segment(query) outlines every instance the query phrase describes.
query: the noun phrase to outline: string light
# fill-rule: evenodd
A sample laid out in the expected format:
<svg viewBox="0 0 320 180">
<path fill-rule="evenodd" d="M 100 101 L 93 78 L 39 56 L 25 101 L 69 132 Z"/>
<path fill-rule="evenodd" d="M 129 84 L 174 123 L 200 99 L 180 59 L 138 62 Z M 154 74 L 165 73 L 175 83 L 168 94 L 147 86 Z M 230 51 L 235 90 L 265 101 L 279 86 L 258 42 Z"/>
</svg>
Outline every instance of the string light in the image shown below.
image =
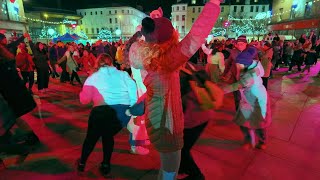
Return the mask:
<svg viewBox="0 0 320 180">
<path fill-rule="evenodd" d="M 17 12 L 9 10 L 8 11 L 5 9 L 6 3 L 2 3 L 1 11 L 5 13 L 6 14 L 9 12 L 14 14 L 20 18 L 24 18 L 23 19 L 35 22 L 39 22 L 49 24 L 53 24 L 57 25 L 62 24 L 70 24 L 69 22 L 71 21 L 67 20 L 66 20 L 58 22 L 46 21 L 39 19 L 35 18 L 31 18 L 24 16 L 20 16 Z"/>
</svg>

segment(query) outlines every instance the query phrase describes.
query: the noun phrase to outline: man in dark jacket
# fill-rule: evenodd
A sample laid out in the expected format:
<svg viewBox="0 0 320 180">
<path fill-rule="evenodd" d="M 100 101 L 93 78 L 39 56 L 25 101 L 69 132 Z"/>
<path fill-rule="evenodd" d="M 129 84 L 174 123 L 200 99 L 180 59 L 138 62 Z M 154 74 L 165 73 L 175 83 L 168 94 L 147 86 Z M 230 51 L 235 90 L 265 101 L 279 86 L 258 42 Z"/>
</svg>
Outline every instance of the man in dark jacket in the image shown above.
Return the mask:
<svg viewBox="0 0 320 180">
<path fill-rule="evenodd" d="M 14 58 L 14 54 L 9 51 L 9 49 L 16 49 L 20 42 L 24 40 L 25 37 L 31 37 L 26 33 L 16 41 L 11 43 L 7 45 L 7 40 L 4 34 L 0 34 L 0 92 L 0 119 L 1 123 L 0 130 L 0 135 L 1 137 L 5 136 L 9 133 L 12 126 L 16 123 L 22 129 L 28 132 L 26 141 L 31 144 L 35 143 L 39 141 L 38 137 L 36 136 L 28 124 L 22 120 L 17 118 L 31 111 L 36 107 L 36 103 L 30 93 L 26 88 L 24 83 L 18 74 L 15 63 Z"/>
</svg>

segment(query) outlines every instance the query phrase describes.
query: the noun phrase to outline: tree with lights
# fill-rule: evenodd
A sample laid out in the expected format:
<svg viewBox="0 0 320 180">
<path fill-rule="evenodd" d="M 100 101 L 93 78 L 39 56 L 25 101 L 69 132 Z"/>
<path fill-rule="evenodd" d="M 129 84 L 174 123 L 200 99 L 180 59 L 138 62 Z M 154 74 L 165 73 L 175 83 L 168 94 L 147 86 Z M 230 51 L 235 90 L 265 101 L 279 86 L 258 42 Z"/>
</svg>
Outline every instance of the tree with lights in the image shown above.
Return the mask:
<svg viewBox="0 0 320 180">
<path fill-rule="evenodd" d="M 44 26 L 41 30 L 41 34 L 39 35 L 39 39 L 50 39 L 58 37 L 59 35 L 54 29 L 48 26 Z"/>
<path fill-rule="evenodd" d="M 112 35 L 111 31 L 110 31 L 106 29 L 101 29 L 101 31 L 99 33 L 98 39 L 111 41 L 112 39 Z"/>
<path fill-rule="evenodd" d="M 81 31 L 80 30 L 79 36 L 84 39 L 88 39 L 88 37 L 85 32 Z"/>
</svg>

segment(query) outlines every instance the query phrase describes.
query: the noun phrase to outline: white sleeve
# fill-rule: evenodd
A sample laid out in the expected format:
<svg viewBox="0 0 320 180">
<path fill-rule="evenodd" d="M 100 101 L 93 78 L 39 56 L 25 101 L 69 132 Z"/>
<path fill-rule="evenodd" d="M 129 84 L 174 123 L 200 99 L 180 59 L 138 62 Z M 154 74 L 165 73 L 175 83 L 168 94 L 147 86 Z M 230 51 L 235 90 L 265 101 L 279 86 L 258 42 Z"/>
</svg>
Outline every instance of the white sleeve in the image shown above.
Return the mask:
<svg viewBox="0 0 320 180">
<path fill-rule="evenodd" d="M 201 46 L 203 51 L 205 54 L 210 55 L 212 53 L 212 49 L 206 47 L 205 44 L 201 44 L 203 45 Z"/>
<path fill-rule="evenodd" d="M 125 83 L 127 84 L 128 92 L 130 100 L 130 106 L 134 105 L 137 101 L 138 98 L 137 93 L 137 86 L 135 82 L 129 75 L 127 72 L 123 72 L 124 78 Z"/>
</svg>

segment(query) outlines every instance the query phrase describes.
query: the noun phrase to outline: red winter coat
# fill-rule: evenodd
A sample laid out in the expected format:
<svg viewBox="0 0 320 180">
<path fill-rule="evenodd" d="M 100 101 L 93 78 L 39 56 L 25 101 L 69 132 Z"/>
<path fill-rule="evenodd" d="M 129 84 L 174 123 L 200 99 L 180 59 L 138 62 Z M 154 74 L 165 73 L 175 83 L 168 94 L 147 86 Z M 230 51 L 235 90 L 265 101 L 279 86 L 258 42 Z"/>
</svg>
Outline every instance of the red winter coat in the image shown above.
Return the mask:
<svg viewBox="0 0 320 180">
<path fill-rule="evenodd" d="M 26 52 L 20 52 L 16 57 L 16 63 L 17 67 L 21 70 L 19 71 L 25 72 L 29 72 L 34 71 L 35 64 L 34 63 L 32 59 L 32 56 L 30 55 Z"/>
</svg>

